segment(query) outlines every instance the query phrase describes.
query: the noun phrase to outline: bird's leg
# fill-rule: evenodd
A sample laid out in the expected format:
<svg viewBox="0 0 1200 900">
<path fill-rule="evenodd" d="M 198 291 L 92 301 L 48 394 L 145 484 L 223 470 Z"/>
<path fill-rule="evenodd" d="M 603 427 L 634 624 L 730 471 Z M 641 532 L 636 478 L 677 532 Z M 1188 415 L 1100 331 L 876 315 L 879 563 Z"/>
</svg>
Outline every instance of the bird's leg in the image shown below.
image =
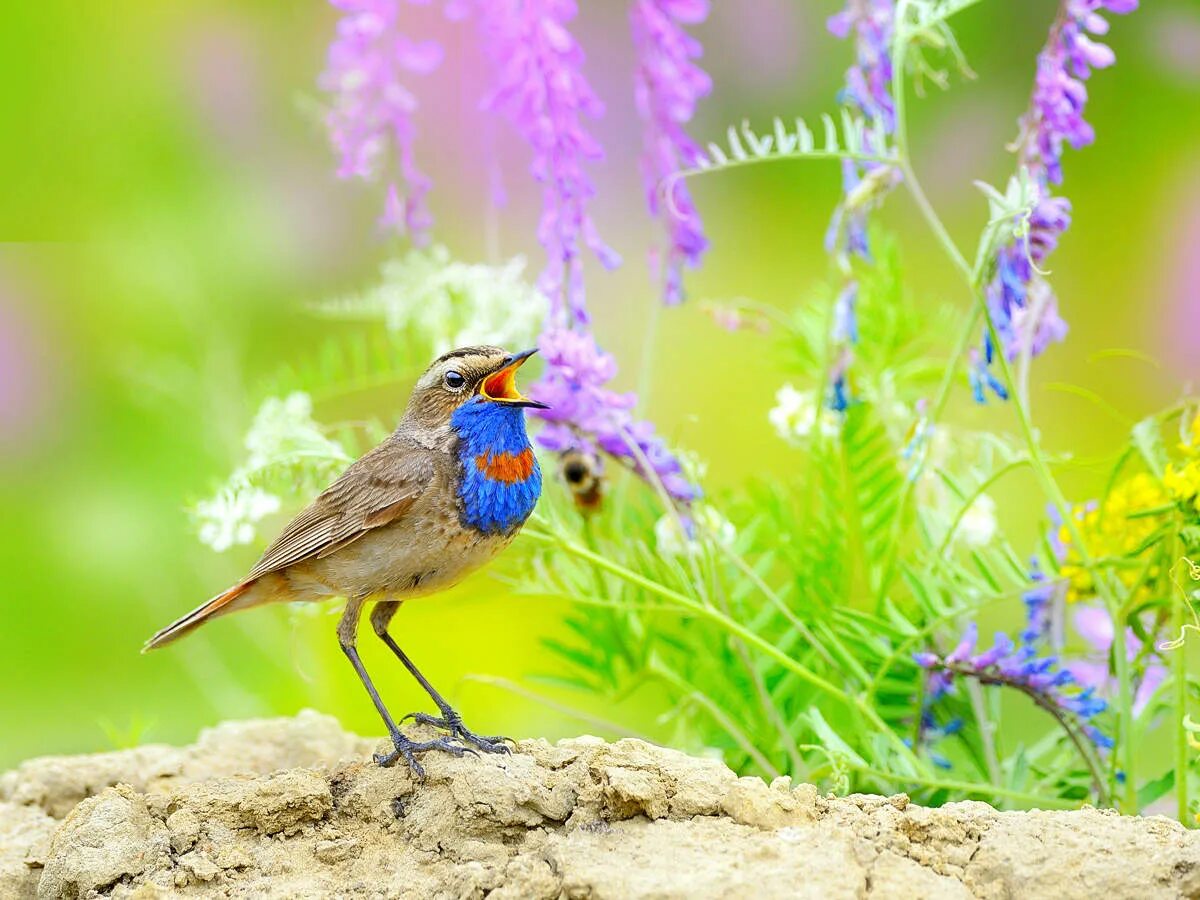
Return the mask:
<svg viewBox="0 0 1200 900">
<path fill-rule="evenodd" d="M 363 599 L 349 599 L 338 627 L 339 644 L 353 666 L 383 721 L 395 748 L 393 752 L 385 755 L 376 754 L 374 758 L 379 765 L 390 766 L 403 757 L 415 775 L 423 781 L 425 777 L 425 770 L 416 758 L 416 754 L 431 750 L 442 750 L 458 757 L 472 750 L 453 743 L 447 738 L 424 742 L 413 742 L 400 731 L 379 695 L 359 656 L 356 646 L 357 628 L 363 603 Z"/>
<path fill-rule="evenodd" d="M 510 753 L 510 749 L 505 742 L 511 739 L 501 736 L 480 736 L 466 728 L 461 717 L 422 674 L 398 645 L 388 631 L 390 621 L 399 607 L 399 601 L 382 601 L 376 603 L 370 617 L 371 623 L 377 635 L 393 652 L 433 700 L 441 714 L 440 718 L 419 712 L 407 714 L 402 720 L 410 718 L 419 723 L 429 725 L 449 731 L 451 735 L 485 752 L 494 753 Z"/>
</svg>

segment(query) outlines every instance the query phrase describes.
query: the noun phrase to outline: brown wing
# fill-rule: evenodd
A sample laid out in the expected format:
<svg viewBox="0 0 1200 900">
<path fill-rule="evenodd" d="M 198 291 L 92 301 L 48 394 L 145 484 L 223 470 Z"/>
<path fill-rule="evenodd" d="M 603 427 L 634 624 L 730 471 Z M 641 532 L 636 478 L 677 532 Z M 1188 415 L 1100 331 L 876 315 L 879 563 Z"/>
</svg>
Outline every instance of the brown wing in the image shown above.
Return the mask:
<svg viewBox="0 0 1200 900">
<path fill-rule="evenodd" d="M 247 576 L 247 581 L 305 560 L 323 557 L 352 542 L 370 530 L 397 521 L 415 502 L 433 479 L 434 467 L 426 449 L 391 438 L 351 465 L 345 473 L 290 522 Z"/>
</svg>

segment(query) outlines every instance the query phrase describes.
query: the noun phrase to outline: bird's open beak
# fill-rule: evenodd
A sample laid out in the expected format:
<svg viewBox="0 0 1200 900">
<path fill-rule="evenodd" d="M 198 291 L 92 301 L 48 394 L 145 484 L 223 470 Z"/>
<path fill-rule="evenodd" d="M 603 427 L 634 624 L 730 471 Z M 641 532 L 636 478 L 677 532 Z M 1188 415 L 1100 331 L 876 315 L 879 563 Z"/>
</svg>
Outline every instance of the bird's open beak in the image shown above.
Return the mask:
<svg viewBox="0 0 1200 900">
<path fill-rule="evenodd" d="M 517 390 L 515 382 L 516 372 L 530 356 L 537 352 L 537 347 L 509 357 L 499 369 L 484 379 L 480 389 L 481 396 L 488 400 L 505 403 L 514 406 L 547 409 L 547 405 L 526 397 Z"/>
</svg>

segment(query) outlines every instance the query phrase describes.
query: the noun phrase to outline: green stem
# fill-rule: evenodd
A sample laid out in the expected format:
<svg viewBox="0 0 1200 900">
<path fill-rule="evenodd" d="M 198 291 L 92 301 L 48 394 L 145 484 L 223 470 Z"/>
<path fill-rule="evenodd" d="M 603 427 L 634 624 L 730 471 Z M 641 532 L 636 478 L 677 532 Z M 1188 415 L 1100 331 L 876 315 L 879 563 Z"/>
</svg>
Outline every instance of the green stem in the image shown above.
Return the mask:
<svg viewBox="0 0 1200 900">
<path fill-rule="evenodd" d="M 1171 660 L 1173 691 L 1175 742 L 1175 789 L 1177 804 L 1177 818 L 1186 825 L 1189 819 L 1188 773 L 1190 767 L 1188 733 L 1184 725 L 1187 714 L 1187 643 L 1174 650 Z M 1178 635 L 1183 634 L 1187 602 L 1185 597 L 1178 597 L 1172 607 L 1172 622 L 1173 632 Z M 1177 560 L 1183 555 L 1177 531 L 1171 558 Z M 1169 570 L 1175 570 L 1173 564 Z"/>
<path fill-rule="evenodd" d="M 1128 662 L 1124 657 L 1124 622 L 1117 618 L 1122 605 L 1121 599 L 1088 551 L 1078 524 L 1042 453 L 1028 410 L 1017 392 L 1017 383 L 1006 355 L 1002 350 L 995 357 L 1000 369 L 1003 383 L 1009 391 L 1021 435 L 1027 447 L 1030 463 L 1044 493 L 1059 514 L 1079 554 L 1081 562 L 1091 575 L 1098 592 L 1114 618 L 1114 651 L 1117 655 L 1117 675 L 1120 685 L 1118 704 L 1125 779 L 1125 812 L 1136 812 L 1135 748 L 1129 737 L 1132 733 L 1132 701 L 1128 675 Z M 910 36 L 903 28 L 910 0 L 899 0 L 896 13 L 897 31 L 893 62 L 896 121 L 895 140 L 898 164 L 904 175 L 905 185 L 938 243 L 966 281 L 978 311 L 984 317 L 989 336 L 995 348 L 1002 347 L 984 295 L 980 291 L 976 274 L 953 240 L 924 191 L 913 167 L 907 141 L 905 68 Z"/>
<path fill-rule="evenodd" d="M 706 619 L 740 638 L 822 693 L 834 698 L 856 710 L 878 730 L 889 742 L 898 756 L 903 759 L 917 772 L 923 767 L 918 759 L 873 707 L 866 703 L 861 694 L 851 694 L 807 668 L 743 625 L 713 608 L 702 604 L 685 595 L 666 587 L 557 535 L 527 530 L 525 535 L 556 546 L 649 592 L 653 593 L 682 607 L 695 616 Z"/>
</svg>

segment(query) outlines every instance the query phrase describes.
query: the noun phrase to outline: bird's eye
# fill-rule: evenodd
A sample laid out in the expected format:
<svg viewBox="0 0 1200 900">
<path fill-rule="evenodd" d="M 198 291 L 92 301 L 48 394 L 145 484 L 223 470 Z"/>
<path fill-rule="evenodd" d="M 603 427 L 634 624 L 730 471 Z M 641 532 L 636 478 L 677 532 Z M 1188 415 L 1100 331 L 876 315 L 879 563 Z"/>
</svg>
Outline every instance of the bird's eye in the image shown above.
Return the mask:
<svg viewBox="0 0 1200 900">
<path fill-rule="evenodd" d="M 444 378 L 444 382 L 447 387 L 453 390 L 457 390 L 463 387 L 465 383 L 465 377 L 456 371 L 452 370 L 445 373 Z"/>
</svg>

